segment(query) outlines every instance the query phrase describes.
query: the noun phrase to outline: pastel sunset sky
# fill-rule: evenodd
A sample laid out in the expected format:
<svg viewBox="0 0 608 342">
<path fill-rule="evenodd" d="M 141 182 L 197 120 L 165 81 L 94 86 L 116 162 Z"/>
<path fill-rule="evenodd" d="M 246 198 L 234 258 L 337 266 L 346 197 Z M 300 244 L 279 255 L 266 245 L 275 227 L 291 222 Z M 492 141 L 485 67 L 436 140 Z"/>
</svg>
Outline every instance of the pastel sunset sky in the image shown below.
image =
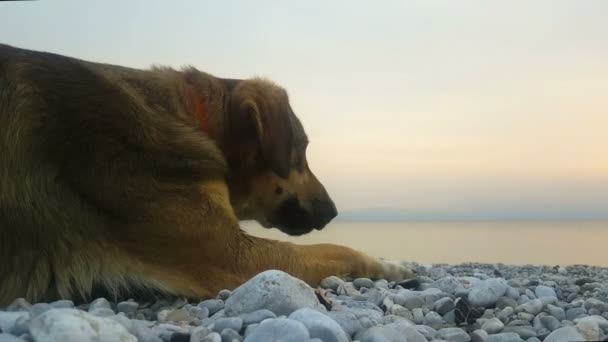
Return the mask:
<svg viewBox="0 0 608 342">
<path fill-rule="evenodd" d="M 307 159 L 342 211 L 360 208 L 395 208 L 413 212 L 461 214 L 477 217 L 564 219 L 608 219 L 608 1 L 449 1 L 323 1 L 151 1 L 55 1 L 0 2 L 0 42 L 31 49 L 49 51 L 94 61 L 144 68 L 156 63 L 177 67 L 188 64 L 221 77 L 244 78 L 264 75 L 288 89 L 294 110 L 301 119 L 311 140 Z"/>
</svg>

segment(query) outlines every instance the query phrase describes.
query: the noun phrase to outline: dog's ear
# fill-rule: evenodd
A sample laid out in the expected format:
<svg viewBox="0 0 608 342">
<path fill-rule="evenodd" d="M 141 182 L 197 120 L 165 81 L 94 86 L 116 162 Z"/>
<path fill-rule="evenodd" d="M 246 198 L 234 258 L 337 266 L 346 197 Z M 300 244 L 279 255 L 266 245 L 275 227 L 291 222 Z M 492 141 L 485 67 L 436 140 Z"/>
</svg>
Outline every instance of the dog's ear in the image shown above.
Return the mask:
<svg viewBox="0 0 608 342">
<path fill-rule="evenodd" d="M 263 157 L 273 172 L 283 178 L 287 178 L 290 171 L 292 143 L 291 113 L 286 92 L 277 86 L 267 81 L 255 79 L 242 81 L 233 89 L 231 111 L 231 119 L 234 125 L 241 127 L 240 131 L 243 132 L 243 127 L 253 127 L 259 143 Z"/>
</svg>

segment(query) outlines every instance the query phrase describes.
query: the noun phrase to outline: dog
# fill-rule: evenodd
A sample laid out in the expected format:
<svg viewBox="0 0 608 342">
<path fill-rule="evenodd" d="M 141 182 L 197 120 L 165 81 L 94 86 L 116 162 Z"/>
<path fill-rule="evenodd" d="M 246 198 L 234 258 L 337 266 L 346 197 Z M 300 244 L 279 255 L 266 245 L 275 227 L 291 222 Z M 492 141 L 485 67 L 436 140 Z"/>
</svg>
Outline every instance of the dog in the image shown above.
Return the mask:
<svg viewBox="0 0 608 342">
<path fill-rule="evenodd" d="M 172 296 L 201 299 L 215 296 L 221 289 L 233 289 L 257 273 L 269 269 L 280 269 L 315 286 L 326 276 L 386 278 L 396 280 L 414 277 L 410 269 L 371 257 L 347 247 L 325 244 L 304 246 L 249 236 L 239 226 L 239 220 L 255 220 L 266 228 L 275 227 L 290 235 L 300 235 L 322 228 L 338 214 L 335 204 L 308 166 L 306 152 L 308 140 L 302 125 L 292 110 L 285 90 L 267 79 L 255 78 L 242 80 L 218 78 L 189 66 L 179 70 L 161 66 L 143 70 L 85 61 L 64 56 L 0 45 L 0 306 L 20 297 L 33 301 L 62 299 L 90 299 L 98 288 L 117 298 L 147 291 Z"/>
</svg>

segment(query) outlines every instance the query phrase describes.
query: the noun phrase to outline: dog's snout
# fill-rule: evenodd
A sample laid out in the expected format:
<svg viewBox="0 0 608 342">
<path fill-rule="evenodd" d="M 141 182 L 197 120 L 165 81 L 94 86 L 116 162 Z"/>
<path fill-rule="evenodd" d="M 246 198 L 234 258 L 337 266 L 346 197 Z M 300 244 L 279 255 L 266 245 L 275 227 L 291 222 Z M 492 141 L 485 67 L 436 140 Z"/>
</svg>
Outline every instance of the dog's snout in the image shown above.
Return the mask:
<svg viewBox="0 0 608 342">
<path fill-rule="evenodd" d="M 319 230 L 321 229 L 328 223 L 337 216 L 338 212 L 336 207 L 334 203 L 331 199 L 323 200 L 314 200 L 312 203 L 313 214 L 317 217 L 320 224 L 315 228 Z"/>
</svg>

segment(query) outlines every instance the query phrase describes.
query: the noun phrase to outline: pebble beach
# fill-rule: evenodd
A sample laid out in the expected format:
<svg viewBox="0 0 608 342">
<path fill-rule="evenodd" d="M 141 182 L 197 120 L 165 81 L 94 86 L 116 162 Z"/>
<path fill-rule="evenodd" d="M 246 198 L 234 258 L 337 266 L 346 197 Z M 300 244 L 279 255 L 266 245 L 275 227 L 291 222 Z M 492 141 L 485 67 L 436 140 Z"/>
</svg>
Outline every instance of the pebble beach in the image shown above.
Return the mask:
<svg viewBox="0 0 608 342">
<path fill-rule="evenodd" d="M 203 342 L 335 341 L 386 342 L 467 342 L 608 341 L 608 268 L 581 265 L 559 266 L 512 265 L 468 263 L 456 265 L 407 263 L 407 267 L 417 270 L 417 279 L 399 282 L 363 278 L 343 279 L 334 276 L 324 279 L 318 288 L 311 288 L 300 280 L 280 271 L 271 270 L 260 273 L 233 291 L 223 289 L 215 298 L 197 302 L 180 299 L 161 299 L 145 303 L 132 300 L 117 302 L 102 298 L 77 306 L 67 299 L 49 303 L 30 303 L 23 299 L 17 299 L 7 307 L 0 309 L 0 342 L 48 341 Z"/>
</svg>

